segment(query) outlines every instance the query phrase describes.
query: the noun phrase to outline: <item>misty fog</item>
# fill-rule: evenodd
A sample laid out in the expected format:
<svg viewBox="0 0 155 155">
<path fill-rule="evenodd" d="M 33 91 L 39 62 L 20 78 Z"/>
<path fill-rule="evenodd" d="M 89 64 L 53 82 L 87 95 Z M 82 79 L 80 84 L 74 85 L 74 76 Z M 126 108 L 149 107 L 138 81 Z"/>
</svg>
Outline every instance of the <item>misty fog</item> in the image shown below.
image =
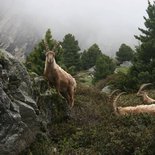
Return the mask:
<svg viewBox="0 0 155 155">
<path fill-rule="evenodd" d="M 11 17 L 13 21 L 12 26 L 16 26 L 16 20 L 23 22 L 27 22 L 36 32 L 37 30 L 38 35 L 43 36 L 48 28 L 50 28 L 52 32 L 54 38 L 58 40 L 62 40 L 65 34 L 72 33 L 76 38 L 79 42 L 79 44 L 82 49 L 86 49 L 94 43 L 96 43 L 99 45 L 103 52 L 111 56 L 116 52 L 122 43 L 125 43 L 133 48 L 139 43 L 133 36 L 139 34 L 138 27 L 144 27 L 144 21 L 143 16 L 147 15 L 145 9 L 146 11 L 148 0 L 85 0 L 24 0 L 0 0 L 0 18 L 6 18 Z"/>
</svg>

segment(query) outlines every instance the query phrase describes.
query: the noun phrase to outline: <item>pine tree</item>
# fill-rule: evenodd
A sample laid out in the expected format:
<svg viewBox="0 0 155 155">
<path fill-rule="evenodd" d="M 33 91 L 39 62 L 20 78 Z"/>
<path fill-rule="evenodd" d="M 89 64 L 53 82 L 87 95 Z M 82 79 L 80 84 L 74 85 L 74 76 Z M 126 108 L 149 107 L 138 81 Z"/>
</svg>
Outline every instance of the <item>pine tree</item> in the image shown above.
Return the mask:
<svg viewBox="0 0 155 155">
<path fill-rule="evenodd" d="M 96 62 L 95 69 L 94 78 L 94 82 L 96 82 L 107 77 L 109 75 L 113 73 L 115 69 L 115 65 L 112 59 L 109 57 L 103 54 L 99 57 L 98 58 Z"/>
<path fill-rule="evenodd" d="M 148 18 L 144 17 L 145 22 L 144 23 L 144 24 L 146 28 L 145 30 L 141 28 L 138 29 L 141 31 L 142 35 L 138 36 L 134 36 L 141 42 L 140 48 L 137 51 L 139 59 L 140 59 L 145 62 L 149 62 L 153 60 L 151 59 L 155 59 L 155 1 L 152 5 L 148 0 L 148 7 L 146 11 L 148 15 Z"/>
<path fill-rule="evenodd" d="M 138 36 L 136 36 L 134 37 L 140 41 L 140 45 L 137 47 L 136 52 L 134 57 L 133 66 L 132 66 L 128 75 L 128 79 L 125 80 L 128 82 L 130 80 L 130 83 L 133 83 L 129 86 L 133 88 L 134 88 L 135 83 L 137 86 L 141 84 L 142 83 L 150 82 L 154 82 L 155 76 L 155 1 L 152 5 L 148 0 L 148 6 L 146 11 L 148 16 L 149 17 L 144 17 L 145 22 L 144 23 L 145 27 L 146 27 L 145 29 L 139 28 L 142 34 Z M 130 79 L 129 78 L 130 76 Z"/>
<path fill-rule="evenodd" d="M 48 29 L 45 35 L 45 39 L 48 45 L 49 49 L 49 50 L 53 50 L 54 46 L 55 47 L 54 51 L 56 55 L 55 60 L 56 58 L 56 62 L 59 64 L 62 64 L 62 55 L 63 51 L 58 44 L 57 41 L 52 38 L 51 30 L 49 29 Z M 45 46 L 44 49 L 45 51 Z"/>
<path fill-rule="evenodd" d="M 81 55 L 81 59 L 80 60 L 81 66 L 80 64 L 81 68 L 81 69 L 85 70 L 90 68 L 90 66 L 88 62 L 89 62 L 89 60 L 88 53 L 85 49 Z"/>
<path fill-rule="evenodd" d="M 121 44 L 121 45 L 118 52 L 116 52 L 117 60 L 121 63 L 124 61 L 131 61 L 132 60 L 134 55 L 134 51 L 130 48 L 132 47 L 129 47 L 129 46 L 125 44 Z"/>
<path fill-rule="evenodd" d="M 57 47 L 54 52 L 56 52 L 56 59 L 57 63 L 60 63 L 61 65 L 62 59 L 62 52 L 61 48 L 58 47 L 57 44 L 56 40 L 53 39 L 52 36 L 50 29 L 48 29 L 43 40 L 40 41 L 29 55 L 28 55 L 26 59 L 25 66 L 27 67 L 28 71 L 38 73 L 36 74 L 41 75 L 43 74 L 45 59 L 46 48 L 45 47 L 44 41 L 45 39 L 47 43 L 50 50 L 52 50 L 54 46 L 55 46 Z"/>
<path fill-rule="evenodd" d="M 33 50 L 27 57 L 26 60 L 25 65 L 27 68 L 29 72 L 34 72 L 38 74 L 38 75 L 42 75 L 44 67 L 45 57 L 44 49 L 45 50 L 43 39 Z"/>
<path fill-rule="evenodd" d="M 96 61 L 98 57 L 102 55 L 101 51 L 98 45 L 97 44 L 93 44 L 86 52 L 86 50 L 82 53 L 81 60 L 81 65 L 82 69 L 88 69 L 94 66 L 95 66 Z"/>
<path fill-rule="evenodd" d="M 71 67 L 75 67 L 75 70 L 79 70 L 80 66 L 80 53 L 79 55 L 80 48 L 78 44 L 78 42 L 72 34 L 66 34 L 64 38 L 62 44 L 63 50 L 64 48 L 63 59 L 64 65 L 69 69 Z"/>
</svg>

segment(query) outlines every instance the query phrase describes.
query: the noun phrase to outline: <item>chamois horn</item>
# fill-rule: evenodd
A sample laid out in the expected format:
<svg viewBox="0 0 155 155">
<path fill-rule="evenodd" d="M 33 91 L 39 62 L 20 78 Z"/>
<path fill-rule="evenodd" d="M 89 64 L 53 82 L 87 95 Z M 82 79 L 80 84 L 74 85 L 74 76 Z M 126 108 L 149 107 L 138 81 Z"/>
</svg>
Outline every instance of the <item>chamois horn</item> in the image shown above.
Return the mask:
<svg viewBox="0 0 155 155">
<path fill-rule="evenodd" d="M 142 84 L 139 89 L 137 93 L 137 96 L 140 96 L 141 95 L 141 91 L 145 88 L 150 85 L 152 85 L 152 83 L 144 83 L 146 84 Z"/>
<path fill-rule="evenodd" d="M 113 90 L 110 94 L 109 97 L 110 98 L 117 92 L 121 90 L 118 89 Z"/>
<path fill-rule="evenodd" d="M 52 50 L 55 51 L 56 48 L 58 47 L 62 48 L 61 44 L 59 43 L 61 42 L 56 42 L 55 40 L 55 44 Z"/>
<path fill-rule="evenodd" d="M 116 96 L 116 97 L 113 102 L 113 106 L 114 112 L 116 115 L 119 115 L 117 105 L 117 101 L 121 95 L 125 94 L 127 92 L 122 92 L 120 93 Z"/>
</svg>

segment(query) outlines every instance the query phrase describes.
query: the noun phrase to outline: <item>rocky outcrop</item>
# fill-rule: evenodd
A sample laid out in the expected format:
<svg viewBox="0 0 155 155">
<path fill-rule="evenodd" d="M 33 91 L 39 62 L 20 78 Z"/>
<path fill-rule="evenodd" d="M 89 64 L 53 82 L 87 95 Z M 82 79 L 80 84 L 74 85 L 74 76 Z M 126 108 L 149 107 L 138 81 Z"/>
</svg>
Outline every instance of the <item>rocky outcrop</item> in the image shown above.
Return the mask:
<svg viewBox="0 0 155 155">
<path fill-rule="evenodd" d="M 67 111 L 66 104 L 64 99 L 58 97 L 57 93 L 52 92 L 53 95 L 50 94 L 52 93 L 47 91 L 47 86 L 46 81 L 41 77 L 34 77 L 31 79 L 28 74 L 25 67 L 10 54 L 3 50 L 4 51 L 0 51 L 0 155 L 16 155 L 26 148 L 34 141 L 37 134 L 43 132 L 47 135 L 48 133 L 48 125 L 56 120 L 61 120 L 67 116 Z"/>
<path fill-rule="evenodd" d="M 2 52 L 1 50 L 0 55 L 0 154 L 4 154 L 3 155 L 7 154 L 11 155 L 12 154 L 17 154 L 22 150 L 24 149 L 34 140 L 35 136 L 39 130 L 39 121 L 37 117 L 37 112 L 38 110 L 36 102 L 33 100 L 32 93 L 32 88 L 30 79 L 28 74 L 24 66 L 11 56 L 11 55 L 4 51 Z"/>
</svg>

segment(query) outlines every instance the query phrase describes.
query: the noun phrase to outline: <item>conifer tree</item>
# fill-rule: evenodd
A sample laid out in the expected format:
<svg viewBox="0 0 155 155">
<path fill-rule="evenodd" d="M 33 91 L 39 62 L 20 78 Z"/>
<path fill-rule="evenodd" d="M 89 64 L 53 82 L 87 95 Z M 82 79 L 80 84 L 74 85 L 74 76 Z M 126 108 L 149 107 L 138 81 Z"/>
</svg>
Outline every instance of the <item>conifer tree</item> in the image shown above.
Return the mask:
<svg viewBox="0 0 155 155">
<path fill-rule="evenodd" d="M 115 69 L 115 65 L 113 61 L 110 57 L 103 54 L 99 57 L 98 58 L 96 62 L 95 69 L 94 78 L 94 82 L 96 82 L 107 77 L 109 75 L 113 73 Z"/>
<path fill-rule="evenodd" d="M 140 59 L 145 62 L 149 62 L 153 60 L 151 59 L 155 59 L 155 0 L 153 4 L 150 3 L 150 1 L 148 1 L 148 7 L 146 11 L 148 16 L 149 17 L 144 17 L 145 22 L 144 23 L 144 24 L 146 28 L 146 29 L 139 28 L 139 30 L 140 30 L 142 34 L 138 36 L 134 36 L 141 42 L 140 48 L 137 51 L 137 52 L 139 59 Z"/>
<path fill-rule="evenodd" d="M 75 67 L 75 70 L 79 70 L 80 66 L 80 53 L 79 55 L 80 48 L 78 44 L 78 42 L 72 34 L 69 34 L 65 35 L 65 36 L 62 43 L 63 51 L 64 49 L 63 56 L 63 61 L 65 66 L 69 69 L 71 67 Z"/>
<path fill-rule="evenodd" d="M 52 37 L 51 31 L 52 30 L 48 29 L 43 40 L 40 41 L 29 55 L 28 55 L 26 59 L 25 66 L 27 67 L 28 71 L 38 73 L 36 74 L 41 75 L 43 74 L 45 59 L 45 55 L 46 51 L 44 43 L 44 41 L 45 39 L 47 43 L 50 50 L 52 50 L 55 45 L 57 44 L 56 39 L 55 41 Z M 60 63 L 61 65 L 62 59 L 62 50 L 59 46 L 55 46 L 57 47 L 54 52 L 56 52 L 56 59 L 57 63 Z"/>
<path fill-rule="evenodd" d="M 146 27 L 145 29 L 139 28 L 142 34 L 138 36 L 135 36 L 141 43 L 139 47 L 137 47 L 137 51 L 134 59 L 133 66 L 131 69 L 130 74 L 130 76 L 132 76 L 134 81 L 137 82 L 137 80 L 139 84 L 145 82 L 154 82 L 155 76 L 155 1 L 152 5 L 148 0 L 148 6 L 146 11 L 148 16 L 149 17 L 144 17 L 145 22 L 144 23 L 145 27 Z"/>
<path fill-rule="evenodd" d="M 100 49 L 98 45 L 97 44 L 93 44 L 86 52 L 86 50 L 82 53 L 81 60 L 81 65 L 82 69 L 88 69 L 94 66 L 95 66 L 96 61 L 99 56 L 101 56 L 101 54 L 102 54 Z"/>
<path fill-rule="evenodd" d="M 43 39 L 42 41 L 38 43 L 38 44 L 33 50 L 27 57 L 26 60 L 25 65 L 27 68 L 29 72 L 34 72 L 38 74 L 38 75 L 42 75 L 43 73 L 45 59 L 45 55 L 44 51 L 45 49 Z"/>
<path fill-rule="evenodd" d="M 125 44 L 121 44 L 121 45 L 118 52 L 116 52 L 117 60 L 121 63 L 124 61 L 128 61 L 132 60 L 134 55 L 134 51 L 130 48 L 132 47 L 129 47 L 129 46 Z"/>
</svg>

